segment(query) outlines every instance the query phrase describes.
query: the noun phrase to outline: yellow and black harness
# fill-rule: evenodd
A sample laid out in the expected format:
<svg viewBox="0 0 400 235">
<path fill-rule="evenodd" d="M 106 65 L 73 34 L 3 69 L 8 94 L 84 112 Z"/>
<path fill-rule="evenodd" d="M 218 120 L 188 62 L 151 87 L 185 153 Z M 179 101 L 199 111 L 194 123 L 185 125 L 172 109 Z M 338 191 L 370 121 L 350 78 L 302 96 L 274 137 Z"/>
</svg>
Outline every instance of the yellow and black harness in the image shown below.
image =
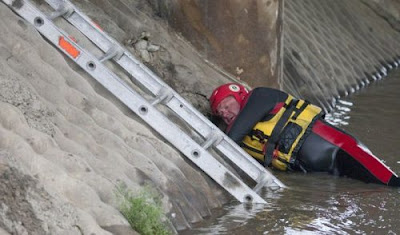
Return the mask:
<svg viewBox="0 0 400 235">
<path fill-rule="evenodd" d="M 281 109 L 275 114 L 267 114 L 264 119 L 257 123 L 249 134 L 245 136 L 241 145 L 244 150 L 259 161 L 263 162 L 266 166 L 272 163 L 273 167 L 284 171 L 290 169 L 295 163 L 296 154 L 300 148 L 302 143 L 310 130 L 313 122 L 323 115 L 323 111 L 318 107 L 304 100 L 298 100 L 289 95 Z"/>
</svg>

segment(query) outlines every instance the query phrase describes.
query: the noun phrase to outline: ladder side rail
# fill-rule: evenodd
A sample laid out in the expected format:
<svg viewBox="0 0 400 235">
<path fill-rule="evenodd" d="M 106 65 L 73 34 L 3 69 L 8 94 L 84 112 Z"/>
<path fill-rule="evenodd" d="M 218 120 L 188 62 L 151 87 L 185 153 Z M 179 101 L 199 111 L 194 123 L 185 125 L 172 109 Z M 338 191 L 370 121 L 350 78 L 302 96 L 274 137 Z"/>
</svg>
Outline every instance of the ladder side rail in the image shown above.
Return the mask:
<svg viewBox="0 0 400 235">
<path fill-rule="evenodd" d="M 172 98 L 164 104 L 174 111 L 176 114 L 186 121 L 186 123 L 199 133 L 202 137 L 206 138 L 214 128 L 212 127 L 216 126 L 207 119 L 190 104 L 171 88 L 167 84 L 163 84 L 163 87 L 168 87 L 169 91 L 172 95 Z M 137 67 L 132 66 L 132 61 L 125 61 L 124 55 L 117 63 L 121 65 L 124 69 L 136 79 L 142 76 L 141 78 L 136 80 L 141 80 L 156 79 L 148 75 L 148 73 L 138 70 Z M 156 80 L 161 80 L 160 78 Z"/>
<path fill-rule="evenodd" d="M 82 13 L 67 0 L 45 0 L 55 9 L 60 8 L 66 1 L 69 6 L 74 8 L 74 13 L 66 19 L 86 36 L 102 50 L 105 52 L 115 45 L 124 48 L 118 43 L 101 30 L 87 16 Z M 170 88 L 173 98 L 165 104 L 184 120 L 204 138 L 210 135 L 210 133 L 218 129 L 215 125 L 178 94 Z M 223 140 L 225 147 L 218 148 L 223 154 L 253 179 L 257 180 L 260 174 L 266 174 L 274 178 L 277 185 L 284 185 L 278 179 L 245 152 L 232 141 L 220 130 L 219 134 L 224 136 Z M 147 88 L 153 95 L 157 95 L 163 87 L 170 87 L 130 53 L 125 50 L 120 60 L 115 61 L 140 83 Z"/>
<path fill-rule="evenodd" d="M 237 165 L 249 165 L 249 161 L 253 163 L 249 167 L 255 170 L 251 172 L 247 172 L 249 176 L 259 183 L 264 176 L 268 178 L 265 183 L 265 186 L 278 186 L 282 188 L 287 188 L 284 184 L 262 165 L 236 144 L 232 144 L 233 141 L 231 139 L 222 141 L 219 145 L 215 147 L 221 152 L 226 153 L 230 153 L 230 159 L 235 159 Z M 240 157 L 242 156 L 249 156 L 246 158 Z"/>
<path fill-rule="evenodd" d="M 223 138 L 219 144 L 215 146 L 216 148 L 230 160 L 239 167 L 254 180 L 256 180 L 261 174 L 266 173 L 269 175 L 273 175 L 269 172 L 260 164 L 235 143 L 224 133 L 216 127 L 215 128 L 209 127 L 213 125 L 208 119 L 205 120 L 198 118 L 191 113 L 190 110 L 185 109 L 185 105 L 181 106 L 180 100 L 172 98 L 166 105 L 176 112 L 182 118 L 187 122 L 196 122 L 200 124 L 198 128 L 204 128 L 204 132 L 203 137 L 207 137 L 213 132 Z"/>
<path fill-rule="evenodd" d="M 17 8 L 12 6 L 13 0 L 2 0 L 21 16 L 34 25 L 38 31 L 80 66 L 126 105 L 165 138 L 176 147 L 192 161 L 224 188 L 240 202 L 267 203 L 262 198 L 233 174 L 186 134 L 128 85 L 93 56 L 85 51 L 85 50 L 68 38 L 67 34 L 59 30 L 42 12 L 26 1 Z M 64 37 L 70 44 L 79 49 L 80 53 L 79 57 L 74 58 L 63 50 L 58 43 L 61 36 Z M 40 25 L 37 25 L 37 17 L 41 18 Z M 91 62 L 96 67 L 88 66 Z"/>
</svg>

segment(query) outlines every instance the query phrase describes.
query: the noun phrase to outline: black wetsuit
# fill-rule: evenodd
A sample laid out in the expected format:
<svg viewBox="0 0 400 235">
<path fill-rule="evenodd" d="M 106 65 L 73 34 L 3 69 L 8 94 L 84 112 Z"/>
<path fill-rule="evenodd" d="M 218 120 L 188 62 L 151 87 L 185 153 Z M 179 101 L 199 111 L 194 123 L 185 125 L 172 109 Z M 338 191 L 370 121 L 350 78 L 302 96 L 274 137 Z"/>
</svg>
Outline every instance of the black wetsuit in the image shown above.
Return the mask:
<svg viewBox="0 0 400 235">
<path fill-rule="evenodd" d="M 346 176 L 367 182 L 380 183 L 392 186 L 400 186 L 400 180 L 395 174 L 354 137 L 333 126 L 328 123 L 321 117 L 312 124 L 310 131 L 305 138 L 296 156 L 294 156 L 296 160 L 290 168 L 296 170 L 304 170 L 310 172 L 328 172 L 335 175 Z M 288 97 L 288 94 L 278 90 L 263 87 L 252 90 L 245 100 L 240 112 L 233 124 L 227 128 L 227 133 L 230 138 L 240 145 L 243 139 L 253 128 L 257 123 L 276 112 L 277 107 L 281 107 Z"/>
</svg>

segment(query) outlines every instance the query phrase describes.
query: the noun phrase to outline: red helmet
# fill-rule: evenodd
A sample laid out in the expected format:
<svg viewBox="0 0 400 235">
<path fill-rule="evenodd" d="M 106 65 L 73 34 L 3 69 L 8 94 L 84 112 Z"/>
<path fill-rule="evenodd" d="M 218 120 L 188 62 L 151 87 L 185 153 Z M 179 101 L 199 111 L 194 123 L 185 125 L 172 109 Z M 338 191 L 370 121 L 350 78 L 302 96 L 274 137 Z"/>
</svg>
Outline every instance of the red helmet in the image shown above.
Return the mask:
<svg viewBox="0 0 400 235">
<path fill-rule="evenodd" d="M 222 85 L 215 89 L 209 99 L 211 109 L 214 115 L 215 113 L 216 115 L 216 110 L 220 102 L 225 98 L 229 96 L 233 96 L 240 105 L 249 92 L 248 91 L 243 85 L 236 83 L 228 83 L 223 85 Z"/>
</svg>

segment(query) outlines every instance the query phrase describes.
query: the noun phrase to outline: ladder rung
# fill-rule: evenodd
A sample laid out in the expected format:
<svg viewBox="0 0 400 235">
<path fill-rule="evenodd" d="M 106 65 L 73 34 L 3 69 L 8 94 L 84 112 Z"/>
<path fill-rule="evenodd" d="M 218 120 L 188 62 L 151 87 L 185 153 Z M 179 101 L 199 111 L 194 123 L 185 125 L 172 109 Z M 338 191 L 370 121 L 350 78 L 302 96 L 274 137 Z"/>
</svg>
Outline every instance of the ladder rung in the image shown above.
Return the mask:
<svg viewBox="0 0 400 235">
<path fill-rule="evenodd" d="M 106 61 L 107 60 L 113 59 L 117 61 L 118 60 L 121 58 L 124 52 L 123 49 L 120 48 L 116 46 L 112 46 L 104 55 L 99 58 L 99 61 L 102 62 Z"/>
<path fill-rule="evenodd" d="M 162 102 L 166 103 L 166 102 L 170 101 L 173 97 L 173 94 L 171 90 L 167 88 L 163 87 L 160 91 L 156 96 L 156 98 L 150 104 L 154 106 Z"/>
<path fill-rule="evenodd" d="M 51 20 L 53 20 L 61 16 L 64 16 L 66 18 L 70 17 L 74 11 L 74 10 L 71 6 L 67 6 L 67 4 L 63 4 L 65 5 L 62 5 L 55 11 L 51 13 L 48 17 Z"/>
<path fill-rule="evenodd" d="M 218 145 L 223 139 L 223 137 L 216 132 L 214 131 L 215 132 L 211 132 L 209 136 L 207 137 L 205 142 L 201 145 L 204 149 L 208 149 L 209 147 Z"/>
</svg>

